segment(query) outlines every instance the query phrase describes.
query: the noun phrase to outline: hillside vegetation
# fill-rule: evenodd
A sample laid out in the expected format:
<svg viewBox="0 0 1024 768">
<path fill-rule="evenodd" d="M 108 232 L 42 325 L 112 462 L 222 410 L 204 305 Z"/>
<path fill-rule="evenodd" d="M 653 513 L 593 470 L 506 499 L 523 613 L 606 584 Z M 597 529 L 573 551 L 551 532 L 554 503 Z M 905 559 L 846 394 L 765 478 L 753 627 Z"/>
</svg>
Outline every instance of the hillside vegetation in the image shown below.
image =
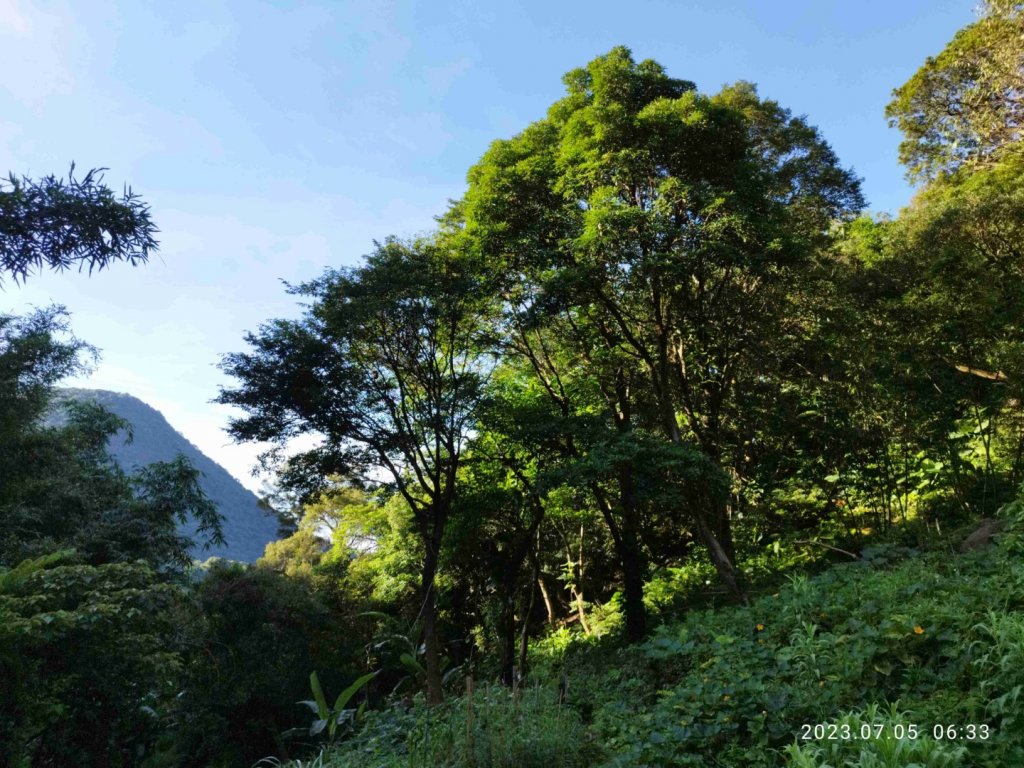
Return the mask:
<svg viewBox="0 0 1024 768">
<path fill-rule="evenodd" d="M 485 686 L 436 708 L 398 703 L 367 718 L 362 730 L 341 748 L 326 752 L 316 764 L 328 767 L 533 766 L 549 768 L 599 766 L 758 766 L 890 768 L 1018 765 L 1024 761 L 1024 505 L 1017 501 L 1004 512 L 1009 526 L 996 548 L 956 555 L 936 536 L 919 543 L 908 530 L 903 542 L 867 546 L 857 561 L 834 565 L 818 575 L 791 574 L 779 588 L 746 606 L 691 611 L 684 619 L 660 625 L 646 642 L 628 646 L 576 637 L 535 648 L 535 682 L 513 692 L 499 686 Z M 559 705 L 558 682 L 565 675 L 565 704 Z M 453 691 L 465 687 L 462 677 L 452 681 Z"/>
<path fill-rule="evenodd" d="M 742 80 L 711 93 L 620 46 L 563 75 L 564 93 L 539 120 L 490 145 L 432 231 L 415 238 L 382 237 L 361 261 L 288 286 L 300 308 L 261 324 L 220 361 L 228 382 L 215 401 L 234 408 L 229 435 L 262 447 L 261 465 L 277 478 L 265 501 L 291 529 L 253 564 L 195 563 L 196 548 L 221 546 L 229 528 L 186 456 L 127 467 L 108 448 L 127 422 L 101 403 L 63 400 L 64 421 L 46 423 L 59 383 L 87 367 L 91 347 L 74 337 L 61 307 L 0 318 L 0 764 L 29 768 L 246 768 L 250 766 L 672 766 L 862 768 L 1023 765 L 1024 573 L 1024 143 L 1024 4 L 988 0 L 978 17 L 894 93 L 886 115 L 904 134 L 901 157 L 918 191 L 898 216 L 867 216 L 859 180 L 812 124 Z M 0 182 L 0 274 L 30 280 L 37 269 L 143 262 L 156 245 L 148 208 L 129 190 L 119 199 L 92 172 L 84 179 Z"/>
</svg>

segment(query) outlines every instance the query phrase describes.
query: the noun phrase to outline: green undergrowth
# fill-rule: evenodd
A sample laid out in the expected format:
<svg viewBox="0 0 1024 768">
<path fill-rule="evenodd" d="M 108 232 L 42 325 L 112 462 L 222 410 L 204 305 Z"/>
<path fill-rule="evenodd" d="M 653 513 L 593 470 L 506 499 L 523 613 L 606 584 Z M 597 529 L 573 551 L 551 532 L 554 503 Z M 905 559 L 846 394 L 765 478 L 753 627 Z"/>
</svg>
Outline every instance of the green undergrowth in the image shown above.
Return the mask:
<svg viewBox="0 0 1024 768">
<path fill-rule="evenodd" d="M 557 705 L 557 692 L 546 686 L 533 686 L 514 695 L 500 685 L 484 685 L 475 690 L 471 702 L 465 697 L 452 698 L 440 706 L 427 708 L 420 698 L 385 711 L 367 713 L 366 725 L 355 737 L 319 759 L 315 764 L 337 768 L 343 766 L 374 768 L 438 768 L 444 766 L 463 766 L 505 768 L 550 768 L 560 766 L 585 768 L 594 764 L 602 755 L 576 709 Z"/>
<path fill-rule="evenodd" d="M 563 643 L 556 649 L 568 684 L 565 704 L 559 707 L 552 663 L 534 676 L 541 683 L 516 698 L 500 688 L 482 687 L 471 704 L 459 696 L 432 710 L 418 704 L 373 713 L 359 735 L 322 756 L 323 766 L 545 766 L 657 767 L 696 766 L 823 768 L 1000 767 L 1024 763 L 1024 510 L 1019 502 L 1004 510 L 1009 526 L 995 547 L 967 555 L 890 545 L 866 550 L 861 560 L 834 566 L 815 576 L 791 575 L 777 593 L 760 597 L 749 606 L 692 611 L 683 620 L 659 627 L 645 643 L 621 648 Z"/>
</svg>

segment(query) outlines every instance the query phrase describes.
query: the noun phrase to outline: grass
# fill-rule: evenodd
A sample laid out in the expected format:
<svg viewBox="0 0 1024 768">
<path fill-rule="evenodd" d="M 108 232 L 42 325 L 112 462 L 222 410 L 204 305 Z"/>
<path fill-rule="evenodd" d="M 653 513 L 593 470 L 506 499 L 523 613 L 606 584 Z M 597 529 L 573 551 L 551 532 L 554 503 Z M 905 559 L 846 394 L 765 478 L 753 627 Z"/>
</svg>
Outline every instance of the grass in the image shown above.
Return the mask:
<svg viewBox="0 0 1024 768">
<path fill-rule="evenodd" d="M 558 706 L 555 693 L 549 687 L 535 686 L 514 695 L 503 687 L 487 685 L 476 689 L 471 700 L 466 697 L 453 698 L 441 706 L 427 709 L 419 698 L 411 704 L 369 714 L 367 724 L 359 735 L 331 752 L 323 761 L 323 768 L 339 768 L 345 766 L 372 768 L 440 768 L 445 766 L 475 768 L 548 768 L 559 766 L 584 768 L 593 764 L 598 751 L 588 747 L 589 736 L 578 713 L 572 708 Z"/>
</svg>

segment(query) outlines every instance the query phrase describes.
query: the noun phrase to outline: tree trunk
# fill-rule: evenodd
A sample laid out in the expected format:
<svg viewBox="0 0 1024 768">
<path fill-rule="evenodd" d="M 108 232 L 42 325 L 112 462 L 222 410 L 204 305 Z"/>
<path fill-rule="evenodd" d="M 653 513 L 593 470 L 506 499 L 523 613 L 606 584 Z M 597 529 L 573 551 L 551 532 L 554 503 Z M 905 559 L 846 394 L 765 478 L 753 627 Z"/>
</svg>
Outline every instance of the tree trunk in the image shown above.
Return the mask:
<svg viewBox="0 0 1024 768">
<path fill-rule="evenodd" d="M 517 636 L 515 618 L 515 602 L 524 562 L 529 558 L 532 562 L 534 580 L 539 572 L 539 563 L 534 552 L 534 542 L 539 535 L 539 526 L 543 518 L 543 507 L 535 498 L 534 510 L 536 514 L 530 527 L 518 533 L 512 545 L 504 552 L 508 558 L 500 573 L 501 587 L 504 591 L 500 633 L 501 639 L 501 679 L 506 685 L 513 686 L 515 682 L 514 670 L 516 661 Z M 525 633 L 529 620 L 529 614 L 532 610 L 534 587 L 532 578 L 529 582 L 531 590 L 530 607 L 523 621 Z"/>
<path fill-rule="evenodd" d="M 623 570 L 623 588 L 626 638 L 632 642 L 641 641 L 646 636 L 646 609 L 643 599 L 643 567 L 637 546 L 626 546 L 620 554 L 620 560 Z"/>
<path fill-rule="evenodd" d="M 539 574 L 537 580 L 537 585 L 541 593 L 546 608 L 548 623 L 551 628 L 555 628 L 557 620 L 552 600 L 544 581 L 543 574 Z"/>
<path fill-rule="evenodd" d="M 506 585 L 507 592 L 503 600 L 500 623 L 501 645 L 500 679 L 504 685 L 511 687 L 514 682 L 514 670 L 516 655 L 516 648 L 517 640 L 514 607 L 514 587 Z"/>
<path fill-rule="evenodd" d="M 735 561 L 735 546 L 732 532 L 731 517 L 728 507 L 724 507 L 717 518 L 716 537 L 731 566 Z"/>
<path fill-rule="evenodd" d="M 586 635 L 592 634 L 586 618 L 582 583 L 584 574 L 583 546 L 584 528 L 581 524 L 580 534 L 579 562 L 573 560 L 572 554 L 567 545 L 566 554 L 568 568 L 574 582 L 576 581 L 576 568 L 578 564 L 579 579 L 578 583 L 570 582 L 569 587 L 570 594 L 575 604 L 580 623 Z"/>
<path fill-rule="evenodd" d="M 735 555 L 731 522 L 727 507 L 715 508 L 717 505 L 706 503 L 703 509 L 694 510 L 694 519 L 699 540 L 708 548 L 713 565 L 729 592 L 746 604 L 748 600 L 739 583 L 738 574 L 734 565 Z M 706 434 L 698 442 L 702 451 L 718 465 L 721 460 L 721 451 L 716 438 Z M 682 436 L 673 417 L 672 421 L 673 427 L 668 433 L 670 441 L 676 444 L 683 444 Z"/>
<path fill-rule="evenodd" d="M 640 640 L 646 635 L 646 610 L 643 600 L 645 564 L 639 538 L 639 521 L 633 492 L 632 471 L 627 465 L 619 469 L 619 507 L 621 511 L 621 523 L 615 518 L 615 508 L 609 498 L 595 482 L 591 488 L 612 538 L 613 548 L 623 575 L 623 607 L 627 637 L 632 641 Z"/>
<path fill-rule="evenodd" d="M 438 558 L 438 548 L 430 538 L 425 541 L 426 549 L 422 574 L 423 605 L 421 610 L 425 650 L 426 686 L 427 701 L 431 706 L 443 702 L 443 695 L 439 646 L 437 634 L 437 617 L 435 580 Z"/>
<path fill-rule="evenodd" d="M 623 511 L 622 518 L 621 535 L 618 539 L 618 554 L 623 573 L 623 587 L 626 638 L 632 642 L 641 641 L 646 634 L 646 609 L 643 598 L 645 564 L 639 541 L 639 522 L 634 491 L 632 468 L 624 465 L 619 474 L 620 497 Z"/>
<path fill-rule="evenodd" d="M 532 559 L 534 568 L 533 577 L 530 583 L 530 595 L 525 613 L 522 620 L 522 626 L 520 638 L 519 661 L 519 674 L 520 680 L 525 680 L 528 651 L 528 634 L 530 622 L 534 607 L 537 590 L 537 586 L 540 582 L 540 568 L 539 559 L 535 555 Z"/>
<path fill-rule="evenodd" d="M 738 575 L 732 562 L 724 550 L 702 513 L 695 514 L 695 520 L 698 534 L 701 540 L 708 548 L 713 563 L 719 575 L 729 592 L 746 604 L 747 598 L 739 583 Z"/>
<path fill-rule="evenodd" d="M 586 618 L 583 594 L 575 588 L 572 588 L 571 592 L 577 611 L 577 615 L 586 636 L 588 636 L 592 634 L 589 624 Z"/>
</svg>

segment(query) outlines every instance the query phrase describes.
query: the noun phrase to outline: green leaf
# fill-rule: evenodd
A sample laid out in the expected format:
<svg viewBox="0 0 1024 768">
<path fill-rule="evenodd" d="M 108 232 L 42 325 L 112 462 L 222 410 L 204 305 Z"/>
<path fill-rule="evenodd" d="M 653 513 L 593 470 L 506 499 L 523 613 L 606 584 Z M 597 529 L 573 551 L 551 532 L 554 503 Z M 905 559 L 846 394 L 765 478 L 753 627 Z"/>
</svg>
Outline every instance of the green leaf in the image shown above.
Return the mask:
<svg viewBox="0 0 1024 768">
<path fill-rule="evenodd" d="M 36 572 L 47 568 L 69 558 L 75 554 L 75 550 L 71 549 L 61 550 L 32 559 L 24 560 L 10 570 L 0 573 L 0 594 L 12 590 L 29 576 Z"/>
<path fill-rule="evenodd" d="M 340 693 L 335 703 L 334 710 L 335 713 L 340 713 L 351 698 L 364 686 L 372 679 L 376 676 L 377 672 L 372 672 L 360 677 Z"/>
<path fill-rule="evenodd" d="M 417 662 L 409 653 L 405 653 L 400 656 L 400 661 L 406 668 L 408 670 L 414 674 L 420 674 L 425 675 L 426 671 L 422 665 Z"/>
<path fill-rule="evenodd" d="M 325 724 L 329 716 L 329 712 L 325 698 L 316 672 L 315 671 L 310 674 L 310 683 L 313 694 L 317 704 L 317 711 L 320 718 Z"/>
</svg>

